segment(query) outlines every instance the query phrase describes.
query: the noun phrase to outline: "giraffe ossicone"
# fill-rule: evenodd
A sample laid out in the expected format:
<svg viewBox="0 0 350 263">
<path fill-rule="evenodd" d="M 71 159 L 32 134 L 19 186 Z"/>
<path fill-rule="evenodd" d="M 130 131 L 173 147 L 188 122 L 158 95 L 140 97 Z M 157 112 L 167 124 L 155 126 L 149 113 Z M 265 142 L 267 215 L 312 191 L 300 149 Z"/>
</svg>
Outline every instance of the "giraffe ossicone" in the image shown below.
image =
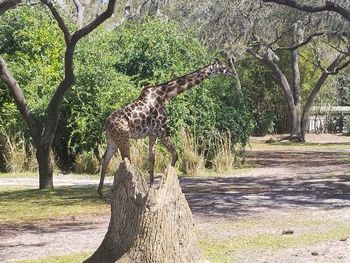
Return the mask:
<svg viewBox="0 0 350 263">
<path fill-rule="evenodd" d="M 113 112 L 106 120 L 105 126 L 107 141 L 107 147 L 101 161 L 101 175 L 98 190 L 99 195 L 102 196 L 102 192 L 106 170 L 109 163 L 115 152 L 119 149 L 122 159 L 127 158 L 131 161 L 130 154 L 130 139 L 139 139 L 149 137 L 149 163 L 150 183 L 153 184 L 154 178 L 154 164 L 155 160 L 154 145 L 158 139 L 172 155 L 171 165 L 174 166 L 178 158 L 176 150 L 170 140 L 167 127 L 168 119 L 165 108 L 166 104 L 173 98 L 209 77 L 213 75 L 220 74 L 234 76 L 234 72 L 229 67 L 217 60 L 216 62 L 199 69 L 186 75 L 156 86 L 151 86 L 143 88 L 140 95 L 135 101 L 124 107 Z"/>
</svg>

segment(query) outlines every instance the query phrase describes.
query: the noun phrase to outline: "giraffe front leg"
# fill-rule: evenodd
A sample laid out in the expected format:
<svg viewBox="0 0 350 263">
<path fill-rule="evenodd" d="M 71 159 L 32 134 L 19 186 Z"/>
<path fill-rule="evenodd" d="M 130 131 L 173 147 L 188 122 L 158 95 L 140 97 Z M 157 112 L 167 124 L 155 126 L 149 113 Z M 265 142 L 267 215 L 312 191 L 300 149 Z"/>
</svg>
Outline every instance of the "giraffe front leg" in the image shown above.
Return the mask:
<svg viewBox="0 0 350 263">
<path fill-rule="evenodd" d="M 116 151 L 117 150 L 117 146 L 113 139 L 108 136 L 107 137 L 107 147 L 105 152 L 101 160 L 101 173 L 99 186 L 97 191 L 101 198 L 103 196 L 102 189 L 103 191 L 104 180 L 107 168 L 110 161 L 112 157 Z"/>
<path fill-rule="evenodd" d="M 178 159 L 178 155 L 175 148 L 171 142 L 169 138 L 170 137 L 162 137 L 164 138 L 160 138 L 160 140 L 161 144 L 165 146 L 167 150 L 171 153 L 172 159 L 171 165 L 174 166 Z"/>
<path fill-rule="evenodd" d="M 155 157 L 155 153 L 154 146 L 156 141 L 156 137 L 151 135 L 149 137 L 149 165 L 150 181 L 150 185 L 153 185 L 154 181 L 154 171 Z"/>
</svg>

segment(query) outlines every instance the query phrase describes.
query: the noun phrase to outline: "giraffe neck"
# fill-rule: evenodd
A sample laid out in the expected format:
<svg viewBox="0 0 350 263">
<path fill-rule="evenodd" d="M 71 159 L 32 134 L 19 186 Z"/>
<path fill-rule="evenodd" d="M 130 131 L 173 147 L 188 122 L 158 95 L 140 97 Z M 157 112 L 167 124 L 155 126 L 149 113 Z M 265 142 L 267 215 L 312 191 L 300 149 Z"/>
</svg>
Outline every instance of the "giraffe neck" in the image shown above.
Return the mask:
<svg viewBox="0 0 350 263">
<path fill-rule="evenodd" d="M 179 94 L 187 90 L 203 81 L 205 79 L 209 77 L 212 73 L 212 69 L 213 65 L 212 64 L 193 72 L 166 83 L 158 86 L 158 89 L 160 93 L 164 93 L 164 101 L 168 101 L 175 97 Z"/>
</svg>

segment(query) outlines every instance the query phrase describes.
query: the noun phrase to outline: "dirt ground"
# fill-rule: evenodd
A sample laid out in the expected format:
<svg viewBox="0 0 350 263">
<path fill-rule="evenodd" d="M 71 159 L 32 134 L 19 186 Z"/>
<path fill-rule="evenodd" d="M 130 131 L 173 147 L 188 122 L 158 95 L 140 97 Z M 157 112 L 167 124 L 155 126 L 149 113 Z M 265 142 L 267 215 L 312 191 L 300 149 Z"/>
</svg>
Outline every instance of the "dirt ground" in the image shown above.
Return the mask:
<svg viewBox="0 0 350 263">
<path fill-rule="evenodd" d="M 311 147 L 296 147 L 292 149 L 266 147 L 262 146 L 250 149 L 248 161 L 254 165 L 254 169 L 240 170 L 229 175 L 214 177 L 181 177 L 180 182 L 192 210 L 199 239 L 212 241 L 232 249 L 216 259 L 215 262 L 292 262 L 341 262 L 346 263 L 350 262 L 350 174 L 350 138 L 338 136 L 314 137 L 311 141 L 327 143 L 335 142 L 344 145 L 338 149 L 333 147 L 316 150 Z M 0 262 L 14 262 L 20 259 L 38 258 L 50 255 L 61 255 L 95 250 L 101 242 L 107 229 L 109 216 L 98 218 L 68 218 L 13 227 L 0 226 Z M 246 249 L 239 248 L 228 242 L 235 239 L 246 240 L 249 244 Z M 274 242 L 265 238 L 271 235 L 286 241 L 284 246 L 276 246 Z M 297 237 L 300 242 L 296 244 L 292 243 L 291 237 Z M 267 140 L 268 138 L 253 138 L 253 142 Z M 282 231 L 292 231 L 292 235 L 283 235 Z M 263 240 L 261 244 L 255 241 L 257 236 Z M 315 240 L 310 239 L 310 233 L 315 236 Z M 60 177 L 67 184 L 67 177 Z M 4 179 L 0 179 L 0 184 L 5 184 Z M 83 179 L 76 184 L 85 184 Z M 340 233 L 333 233 L 335 229 L 339 229 Z M 215 247 L 216 253 L 222 253 Z M 349 145 L 348 149 L 344 144 Z"/>
</svg>

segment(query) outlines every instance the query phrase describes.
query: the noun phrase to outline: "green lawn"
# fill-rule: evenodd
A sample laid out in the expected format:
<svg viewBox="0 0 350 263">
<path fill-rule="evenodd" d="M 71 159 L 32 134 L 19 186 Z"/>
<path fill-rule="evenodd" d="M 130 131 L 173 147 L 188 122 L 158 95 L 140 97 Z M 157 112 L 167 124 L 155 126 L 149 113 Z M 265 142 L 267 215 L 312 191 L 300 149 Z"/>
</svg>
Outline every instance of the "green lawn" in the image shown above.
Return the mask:
<svg viewBox="0 0 350 263">
<path fill-rule="evenodd" d="M 0 177 L 34 177 L 38 176 L 38 173 L 36 172 L 24 172 L 8 173 L 4 173 L 0 172 Z"/>
<path fill-rule="evenodd" d="M 0 188 L 0 224 L 5 223 L 15 223 L 17 224 L 52 218 L 57 218 L 71 216 L 77 216 L 85 214 L 98 215 L 108 214 L 110 208 L 108 200 L 110 199 L 110 190 L 106 189 L 107 200 L 105 199 L 100 199 L 96 192 L 96 187 L 92 186 L 83 186 L 79 187 L 58 187 L 53 190 L 44 190 L 3 187 Z"/>
<path fill-rule="evenodd" d="M 289 236 L 285 236 L 280 234 L 270 233 L 264 233 L 247 236 L 236 236 L 232 238 L 222 239 L 213 239 L 209 238 L 201 239 L 199 242 L 200 247 L 206 257 L 213 263 L 232 262 L 238 262 L 236 256 L 242 253 L 246 253 L 249 254 L 261 250 L 277 250 L 303 246 L 315 244 L 323 241 L 334 240 L 338 240 L 345 236 L 350 236 L 350 226 L 346 224 L 339 224 L 331 229 L 321 232 L 313 232 L 300 234 L 296 234 Z"/>
</svg>

